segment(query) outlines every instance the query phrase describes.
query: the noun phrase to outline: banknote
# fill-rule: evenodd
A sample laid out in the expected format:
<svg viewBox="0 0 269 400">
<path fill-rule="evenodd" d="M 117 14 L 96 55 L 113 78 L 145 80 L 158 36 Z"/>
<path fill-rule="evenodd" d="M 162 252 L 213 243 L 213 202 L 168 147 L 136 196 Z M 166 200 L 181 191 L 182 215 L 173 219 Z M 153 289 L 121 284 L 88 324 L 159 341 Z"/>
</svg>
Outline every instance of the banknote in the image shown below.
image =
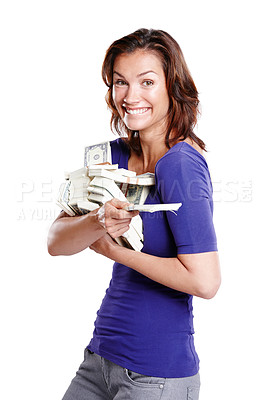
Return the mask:
<svg viewBox="0 0 269 400">
<path fill-rule="evenodd" d="M 131 176 L 127 173 L 131 171 L 125 170 L 127 172 L 124 176 L 124 172 L 121 168 L 122 173 L 118 173 L 112 170 L 107 169 L 106 170 L 105 165 L 100 165 L 99 168 L 93 168 L 89 167 L 88 175 L 91 177 L 94 176 L 98 176 L 111 179 L 112 180 L 116 182 L 127 183 L 137 185 L 153 186 L 155 183 L 155 175 L 152 173 L 148 173 L 140 175 L 133 175 Z"/>
<path fill-rule="evenodd" d="M 122 201 L 130 202 L 118 185 L 109 174 L 109 178 L 98 174 L 99 168 L 92 168 L 90 175 L 88 166 L 75 171 L 65 173 L 65 182 L 60 187 L 57 204 L 66 212 L 71 216 L 80 215 L 87 213 L 101 206 L 111 199 L 116 198 Z M 131 221 L 128 231 L 120 238 L 118 243 L 139 251 L 143 248 L 143 228 L 141 216 L 136 215 Z M 118 170 L 118 165 L 108 165 L 101 168 L 101 173 L 105 167 L 107 172 L 117 171 L 115 175 L 125 181 L 135 176 L 136 174 L 127 170 L 122 169 Z M 145 193 L 146 187 L 136 188 L 131 186 L 128 191 L 128 184 L 126 186 L 126 194 L 129 192 L 132 201 L 141 202 L 142 193 Z"/>
<path fill-rule="evenodd" d="M 149 191 L 149 187 L 147 186 L 128 184 L 122 183 L 118 183 L 118 185 L 120 189 L 124 194 L 128 201 L 133 204 L 143 204 L 146 197 Z"/>
<path fill-rule="evenodd" d="M 95 164 L 112 163 L 111 151 L 110 142 L 109 141 L 85 147 L 84 157 L 84 167 L 86 167 Z"/>
<path fill-rule="evenodd" d="M 59 189 L 59 193 L 58 198 L 56 203 L 69 215 L 72 216 L 76 215 L 76 214 L 69 204 L 69 191 L 71 183 L 70 181 L 66 181 L 66 182 L 61 184 Z"/>
<path fill-rule="evenodd" d="M 181 203 L 165 204 L 144 204 L 149 193 L 155 182 L 154 174 L 150 173 L 137 176 L 135 172 L 120 168 L 116 165 L 95 165 L 102 163 L 111 162 L 110 142 L 106 142 L 98 145 L 88 147 L 85 151 L 85 166 L 75 171 L 65 174 L 65 183 L 61 185 L 58 198 L 58 205 L 71 216 L 84 214 L 97 208 L 114 198 L 130 203 L 126 210 L 137 210 L 143 212 L 168 211 L 174 212 L 178 210 L 182 204 Z M 119 239 L 119 243 L 139 251 L 143 248 L 143 223 L 140 215 L 136 215 L 131 221 L 129 230 Z"/>
<path fill-rule="evenodd" d="M 167 204 L 145 204 L 141 205 L 137 204 L 132 204 L 128 206 L 125 208 L 127 211 L 131 211 L 136 210 L 143 212 L 148 212 L 152 213 L 158 211 L 177 211 L 182 205 L 182 203 L 169 203 Z"/>
</svg>

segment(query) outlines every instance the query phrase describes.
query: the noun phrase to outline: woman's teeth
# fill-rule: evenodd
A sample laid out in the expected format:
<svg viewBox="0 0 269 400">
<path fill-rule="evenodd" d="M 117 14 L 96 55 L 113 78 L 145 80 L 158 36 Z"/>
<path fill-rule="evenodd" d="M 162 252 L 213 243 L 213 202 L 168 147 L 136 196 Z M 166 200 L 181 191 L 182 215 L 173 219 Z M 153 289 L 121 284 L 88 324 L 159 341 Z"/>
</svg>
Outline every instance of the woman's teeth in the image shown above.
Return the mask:
<svg viewBox="0 0 269 400">
<path fill-rule="evenodd" d="M 127 108 L 126 107 L 126 112 L 129 114 L 133 115 L 138 114 L 142 114 L 146 112 L 149 108 L 132 109 Z"/>
</svg>

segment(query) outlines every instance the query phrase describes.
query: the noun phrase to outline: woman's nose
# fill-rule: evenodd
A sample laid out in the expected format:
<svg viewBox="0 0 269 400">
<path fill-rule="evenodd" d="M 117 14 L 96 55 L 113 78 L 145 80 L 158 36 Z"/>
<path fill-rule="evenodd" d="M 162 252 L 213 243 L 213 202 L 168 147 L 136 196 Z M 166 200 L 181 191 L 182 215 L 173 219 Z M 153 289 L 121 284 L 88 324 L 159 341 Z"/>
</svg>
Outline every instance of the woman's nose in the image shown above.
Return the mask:
<svg viewBox="0 0 269 400">
<path fill-rule="evenodd" d="M 129 85 L 127 89 L 125 99 L 124 97 L 124 102 L 128 104 L 133 104 L 138 103 L 140 99 L 139 98 L 139 92 L 138 88 L 134 85 Z"/>
</svg>

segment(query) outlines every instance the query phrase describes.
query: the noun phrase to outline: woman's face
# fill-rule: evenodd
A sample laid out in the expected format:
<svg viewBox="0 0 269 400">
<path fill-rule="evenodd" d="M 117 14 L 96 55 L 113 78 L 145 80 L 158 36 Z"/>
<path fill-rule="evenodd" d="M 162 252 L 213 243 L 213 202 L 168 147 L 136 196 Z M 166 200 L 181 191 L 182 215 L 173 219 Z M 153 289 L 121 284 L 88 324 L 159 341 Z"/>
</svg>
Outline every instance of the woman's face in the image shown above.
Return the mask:
<svg viewBox="0 0 269 400">
<path fill-rule="evenodd" d="M 160 59 L 151 51 L 138 50 L 132 53 L 119 55 L 114 62 L 113 79 L 113 97 L 114 103 L 123 121 L 130 130 L 139 130 L 140 132 L 153 131 L 156 133 L 165 133 L 167 116 L 169 105 L 169 100 L 164 73 Z"/>
</svg>

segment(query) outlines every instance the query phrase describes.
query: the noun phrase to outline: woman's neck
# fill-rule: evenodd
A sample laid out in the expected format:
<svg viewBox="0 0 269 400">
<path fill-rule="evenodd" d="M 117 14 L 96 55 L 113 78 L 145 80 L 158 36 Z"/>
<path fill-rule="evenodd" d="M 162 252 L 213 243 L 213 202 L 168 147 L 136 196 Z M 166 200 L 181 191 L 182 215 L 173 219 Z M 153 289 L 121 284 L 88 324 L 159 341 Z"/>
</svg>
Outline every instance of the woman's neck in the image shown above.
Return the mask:
<svg viewBox="0 0 269 400">
<path fill-rule="evenodd" d="M 137 172 L 137 174 L 141 174 L 147 172 L 154 172 L 156 163 L 168 150 L 165 144 L 164 135 L 148 134 L 147 135 L 143 133 L 139 133 L 139 137 L 142 150 L 142 154 L 139 156 L 132 154 L 129 160 L 129 168 Z"/>
<path fill-rule="evenodd" d="M 142 150 L 142 154 L 138 157 L 136 154 L 132 153 L 128 164 L 128 168 L 134 171 L 138 174 L 149 172 L 154 173 L 156 164 L 158 160 L 164 156 L 169 149 L 165 143 L 164 135 L 148 134 L 150 133 L 144 134 L 142 131 L 139 135 Z M 199 153 L 203 154 L 203 151 L 198 144 L 196 144 L 191 138 L 187 138 L 183 141 L 186 142 L 196 149 Z"/>
</svg>

